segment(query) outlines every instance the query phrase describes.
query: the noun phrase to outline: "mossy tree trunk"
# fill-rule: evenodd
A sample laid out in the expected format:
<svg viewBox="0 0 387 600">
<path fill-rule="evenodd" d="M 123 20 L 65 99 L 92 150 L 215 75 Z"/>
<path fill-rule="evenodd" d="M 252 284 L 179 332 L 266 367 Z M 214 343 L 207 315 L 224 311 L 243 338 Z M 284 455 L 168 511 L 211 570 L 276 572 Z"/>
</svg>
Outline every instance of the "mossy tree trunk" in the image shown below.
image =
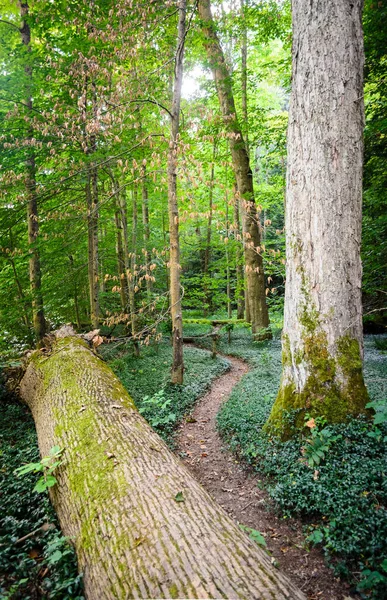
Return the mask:
<svg viewBox="0 0 387 600">
<path fill-rule="evenodd" d="M 363 71 L 362 0 L 318 0 L 312 3 L 307 0 L 297 0 L 293 5 L 293 73 L 288 135 L 288 157 L 286 215 L 286 246 L 287 254 L 285 312 L 283 339 L 283 370 L 281 386 L 267 426 L 272 431 L 283 431 L 285 411 L 297 410 L 297 424 L 302 423 L 305 414 L 323 416 L 330 422 L 339 422 L 365 411 L 367 395 L 362 373 L 362 324 L 360 247 L 361 235 L 362 173 L 364 111 L 363 106 Z"/>
<path fill-rule="evenodd" d="M 31 409 L 35 421 L 41 454 L 46 456 L 52 446 L 57 445 L 64 449 L 63 463 L 56 472 L 58 483 L 51 490 L 51 498 L 58 515 L 64 534 L 74 541 L 81 571 L 84 575 L 86 597 L 91 600 L 106 600 L 134 598 L 188 598 L 301 599 L 305 597 L 271 564 L 269 556 L 251 541 L 206 492 L 139 414 L 126 391 L 110 369 L 89 349 L 88 344 L 66 327 L 58 332 L 49 354 L 37 351 L 30 358 L 21 386 L 21 394 Z"/>
<path fill-rule="evenodd" d="M 253 336 L 256 340 L 271 336 L 268 329 L 269 323 L 269 317 L 266 301 L 264 271 L 262 257 L 259 253 L 260 243 L 260 227 L 255 200 L 253 184 L 253 177 L 246 145 L 237 116 L 230 74 L 227 67 L 223 51 L 216 31 L 216 27 L 212 16 L 210 0 L 199 0 L 198 8 L 208 60 L 216 86 L 224 124 L 227 130 L 234 172 L 241 201 L 244 206 L 244 243 L 245 265 L 247 285 L 246 294 L 249 306 Z"/>
</svg>

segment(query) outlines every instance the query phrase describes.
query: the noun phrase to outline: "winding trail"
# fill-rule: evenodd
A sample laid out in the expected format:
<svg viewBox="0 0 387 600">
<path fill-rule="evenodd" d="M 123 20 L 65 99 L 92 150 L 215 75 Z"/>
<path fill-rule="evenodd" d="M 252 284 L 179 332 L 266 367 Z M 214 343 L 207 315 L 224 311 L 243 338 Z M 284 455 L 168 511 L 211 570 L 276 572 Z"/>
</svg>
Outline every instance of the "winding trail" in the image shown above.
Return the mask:
<svg viewBox="0 0 387 600">
<path fill-rule="evenodd" d="M 246 467 L 225 447 L 216 429 L 216 416 L 222 403 L 227 400 L 233 388 L 249 370 L 248 365 L 243 361 L 234 357 L 226 356 L 230 364 L 230 370 L 216 379 L 207 393 L 199 400 L 190 416 L 180 425 L 177 438 L 177 452 L 186 465 L 205 488 L 236 522 L 259 531 L 264 535 L 273 561 L 277 562 L 282 570 L 292 579 L 307 596 L 309 600 L 351 600 L 348 587 L 342 582 L 335 579 L 333 571 L 326 567 L 323 555 L 318 549 L 306 550 L 301 521 L 294 519 L 281 519 L 274 511 L 273 504 L 267 492 L 262 487 L 262 477 Z"/>
</svg>

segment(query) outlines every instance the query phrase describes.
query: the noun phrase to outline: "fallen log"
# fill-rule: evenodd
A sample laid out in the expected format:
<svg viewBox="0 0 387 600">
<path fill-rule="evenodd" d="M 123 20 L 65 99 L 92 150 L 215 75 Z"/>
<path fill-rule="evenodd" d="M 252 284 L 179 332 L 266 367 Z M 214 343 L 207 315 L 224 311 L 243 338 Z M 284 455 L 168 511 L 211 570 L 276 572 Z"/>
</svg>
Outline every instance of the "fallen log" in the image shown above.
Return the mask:
<svg viewBox="0 0 387 600">
<path fill-rule="evenodd" d="M 132 400 L 108 366 L 91 351 L 86 341 L 69 333 L 68 329 L 58 333 L 48 352 L 36 351 L 31 355 L 20 387 L 22 397 L 29 406 L 35 421 L 41 454 L 46 456 L 53 445 L 63 447 L 63 463 L 55 474 L 59 483 L 49 491 L 65 535 L 73 540 L 84 579 L 86 597 L 92 600 L 142 598 L 184 598 L 303 599 L 303 595 L 285 576 L 272 565 L 267 554 L 252 542 L 200 485 L 139 414 Z"/>
</svg>

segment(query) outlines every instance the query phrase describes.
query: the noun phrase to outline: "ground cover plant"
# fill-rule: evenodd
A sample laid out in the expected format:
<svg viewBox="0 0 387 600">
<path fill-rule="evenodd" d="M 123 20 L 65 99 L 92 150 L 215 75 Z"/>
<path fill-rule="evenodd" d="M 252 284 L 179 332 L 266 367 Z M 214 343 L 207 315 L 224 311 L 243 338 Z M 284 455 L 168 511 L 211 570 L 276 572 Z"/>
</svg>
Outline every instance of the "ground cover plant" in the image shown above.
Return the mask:
<svg viewBox="0 0 387 600">
<path fill-rule="evenodd" d="M 233 334 L 231 344 L 227 344 L 227 336 L 222 336 L 219 346 L 221 350 L 248 360 L 251 370 L 234 389 L 218 415 L 218 428 L 232 449 L 258 470 L 268 476 L 269 492 L 284 516 L 302 516 L 307 524 L 308 543 L 321 545 L 337 573 L 351 580 L 365 598 L 387 598 L 387 424 L 385 420 L 387 389 L 387 362 L 385 354 L 377 349 L 382 343 L 380 338 L 366 337 L 364 373 L 370 396 L 377 409 L 375 421 L 364 418 L 354 419 L 345 424 L 327 426 L 310 420 L 302 432 L 289 441 L 282 443 L 265 435 L 262 430 L 270 412 L 278 389 L 281 371 L 281 347 L 279 339 L 253 345 L 243 329 L 239 328 Z M 295 415 L 288 414 L 290 426 Z M 195 325 L 189 325 L 191 334 Z M 208 343 L 204 337 L 201 343 Z"/>
<path fill-rule="evenodd" d="M 26 463 L 39 462 L 39 454 L 34 423 L 29 411 L 16 398 L 7 396 L 3 389 L 0 402 L 0 597 L 5 600 L 30 600 L 41 597 L 48 597 L 54 600 L 83 600 L 82 578 L 78 573 L 75 554 L 70 543 L 61 533 L 57 519 L 49 501 L 47 494 L 34 491 L 38 476 L 34 473 L 17 477 L 14 471 Z M 39 529 L 50 524 L 46 532 L 38 532 L 22 541 L 18 541 Z"/>
</svg>

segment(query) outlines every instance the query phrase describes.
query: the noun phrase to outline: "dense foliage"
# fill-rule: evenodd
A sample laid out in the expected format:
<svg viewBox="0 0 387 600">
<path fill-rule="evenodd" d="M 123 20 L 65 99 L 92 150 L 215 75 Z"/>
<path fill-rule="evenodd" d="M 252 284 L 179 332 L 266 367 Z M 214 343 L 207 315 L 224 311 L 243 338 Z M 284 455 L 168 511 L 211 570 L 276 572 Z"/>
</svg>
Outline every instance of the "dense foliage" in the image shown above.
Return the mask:
<svg viewBox="0 0 387 600">
<path fill-rule="evenodd" d="M 376 425 L 369 419 L 352 420 L 347 424 L 316 428 L 317 443 L 308 427 L 293 440 L 283 443 L 268 438 L 262 431 L 277 392 L 281 370 L 280 344 L 278 340 L 261 346 L 260 350 L 252 349 L 242 329 L 234 338 L 228 351 L 249 361 L 253 368 L 234 389 L 218 416 L 219 429 L 232 448 L 263 473 L 269 476 L 269 491 L 284 515 L 298 515 L 307 519 L 310 543 L 321 544 L 337 573 L 350 579 L 366 597 L 385 598 L 387 578 L 387 476 L 387 421 Z M 375 348 L 373 338 L 366 340 L 365 377 L 371 398 L 386 411 L 386 387 L 387 363 L 386 356 Z M 324 455 L 314 455 L 310 442 Z M 314 460 L 309 465 L 307 459 L 312 456 Z M 295 415 L 289 414 L 289 424 Z M 353 575 L 360 570 L 360 576 Z"/>
</svg>

